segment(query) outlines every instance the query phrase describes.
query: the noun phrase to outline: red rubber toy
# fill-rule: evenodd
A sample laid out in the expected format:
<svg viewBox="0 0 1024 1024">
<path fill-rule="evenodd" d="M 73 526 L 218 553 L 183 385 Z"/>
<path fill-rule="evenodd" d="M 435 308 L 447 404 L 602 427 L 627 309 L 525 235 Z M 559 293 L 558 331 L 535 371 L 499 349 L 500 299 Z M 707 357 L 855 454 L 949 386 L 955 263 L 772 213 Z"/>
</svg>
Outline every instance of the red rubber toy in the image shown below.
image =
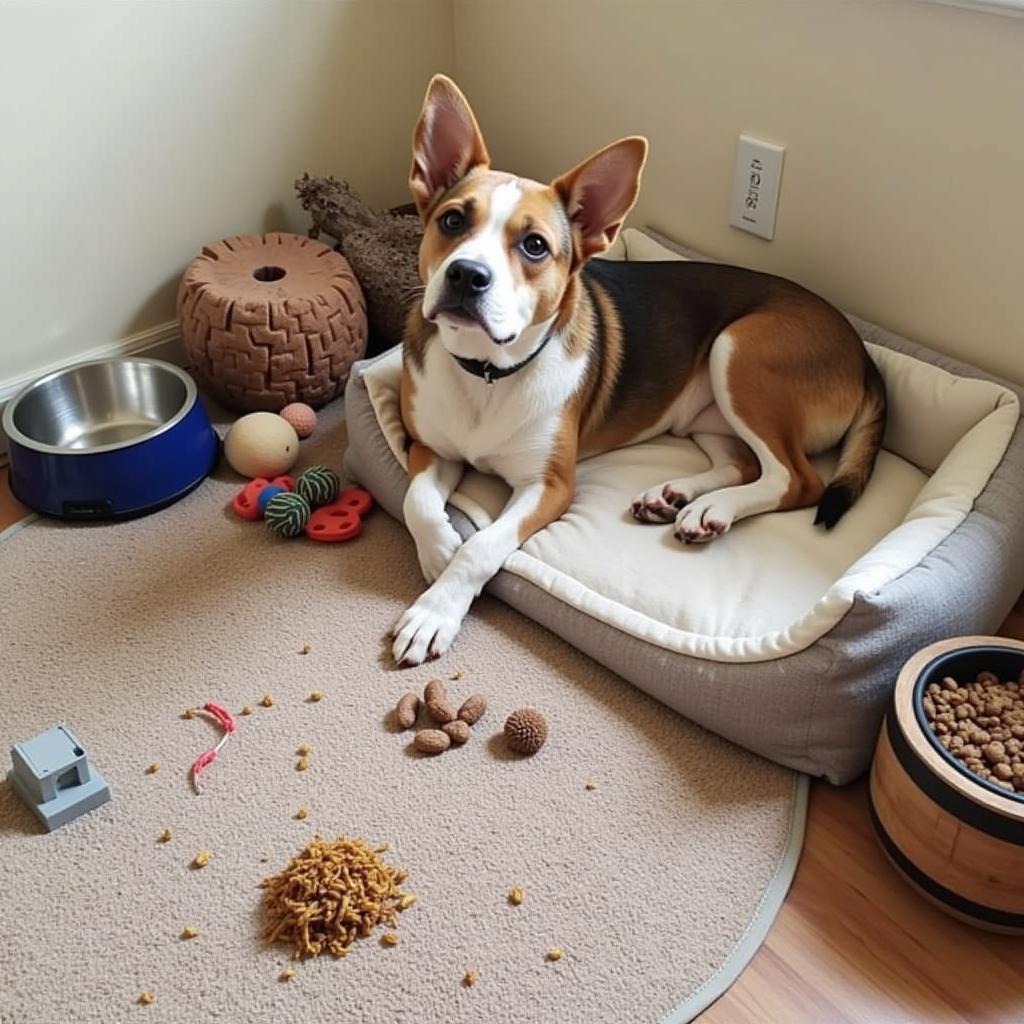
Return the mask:
<svg viewBox="0 0 1024 1024">
<path fill-rule="evenodd" d="M 257 500 L 259 493 L 271 482 L 264 478 L 255 478 L 235 496 L 232 502 L 232 508 L 239 517 L 249 521 L 255 521 L 261 518 L 261 514 Z"/>
<path fill-rule="evenodd" d="M 289 475 L 282 475 L 273 478 L 270 482 L 273 484 L 281 486 L 288 491 L 294 491 L 295 487 L 295 481 L 293 477 Z"/>
<path fill-rule="evenodd" d="M 360 515 L 352 510 L 340 507 L 336 503 L 320 508 L 313 512 L 305 528 L 306 536 L 313 540 L 326 543 L 347 541 L 356 538 L 362 531 L 362 520 Z"/>
<path fill-rule="evenodd" d="M 338 496 L 327 507 L 336 507 L 350 511 L 361 517 L 367 514 L 373 508 L 373 498 L 369 492 L 360 488 L 350 488 L 340 492 Z"/>
</svg>

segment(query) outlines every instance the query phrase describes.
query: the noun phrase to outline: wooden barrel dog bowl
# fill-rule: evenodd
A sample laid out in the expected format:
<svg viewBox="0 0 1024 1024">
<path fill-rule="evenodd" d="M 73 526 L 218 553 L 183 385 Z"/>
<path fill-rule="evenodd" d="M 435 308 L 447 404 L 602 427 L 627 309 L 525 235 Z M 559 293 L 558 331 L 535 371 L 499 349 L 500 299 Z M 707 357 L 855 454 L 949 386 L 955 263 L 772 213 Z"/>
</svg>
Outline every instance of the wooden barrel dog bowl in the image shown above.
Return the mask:
<svg viewBox="0 0 1024 1024">
<path fill-rule="evenodd" d="M 927 898 L 948 913 L 971 924 L 994 931 L 1024 934 L 1024 793 L 1007 791 L 975 774 L 945 749 L 929 726 L 922 701 L 929 685 L 950 677 L 961 683 L 973 682 L 980 671 L 991 671 L 1002 681 L 1017 681 L 1024 666 L 1024 643 L 997 637 L 961 637 L 933 644 L 914 655 L 901 670 L 877 746 L 870 777 L 870 811 L 875 830 L 890 861 Z"/>
</svg>

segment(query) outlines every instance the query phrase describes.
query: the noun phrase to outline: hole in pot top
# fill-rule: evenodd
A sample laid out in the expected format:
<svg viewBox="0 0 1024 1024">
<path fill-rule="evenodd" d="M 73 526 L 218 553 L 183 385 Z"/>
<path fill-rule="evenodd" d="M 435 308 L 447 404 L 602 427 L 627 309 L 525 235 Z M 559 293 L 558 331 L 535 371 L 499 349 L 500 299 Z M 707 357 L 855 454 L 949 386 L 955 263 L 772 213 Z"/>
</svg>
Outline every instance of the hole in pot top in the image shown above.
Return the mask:
<svg viewBox="0 0 1024 1024">
<path fill-rule="evenodd" d="M 257 280 L 263 282 L 271 282 L 279 280 L 286 276 L 286 269 L 276 266 L 264 266 L 253 271 L 253 277 Z"/>
</svg>

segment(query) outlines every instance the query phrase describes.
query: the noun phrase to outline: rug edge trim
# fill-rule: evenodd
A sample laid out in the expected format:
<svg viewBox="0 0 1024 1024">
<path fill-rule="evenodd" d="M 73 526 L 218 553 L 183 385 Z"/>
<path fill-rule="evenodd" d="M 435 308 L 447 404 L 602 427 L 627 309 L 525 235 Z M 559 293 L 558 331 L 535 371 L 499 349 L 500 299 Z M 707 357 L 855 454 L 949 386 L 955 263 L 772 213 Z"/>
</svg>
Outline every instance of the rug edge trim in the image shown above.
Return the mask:
<svg viewBox="0 0 1024 1024">
<path fill-rule="evenodd" d="M 688 997 L 660 1020 L 659 1024 L 688 1024 L 728 991 L 752 959 L 765 940 L 784 902 L 796 873 L 805 838 L 810 782 L 810 776 L 797 772 L 793 788 L 793 803 L 787 840 L 774 873 L 753 915 L 740 938 L 717 970 Z"/>
<path fill-rule="evenodd" d="M 31 512 L 24 517 L 0 531 L 0 543 L 3 543 L 28 526 L 39 518 L 39 514 Z"/>
</svg>

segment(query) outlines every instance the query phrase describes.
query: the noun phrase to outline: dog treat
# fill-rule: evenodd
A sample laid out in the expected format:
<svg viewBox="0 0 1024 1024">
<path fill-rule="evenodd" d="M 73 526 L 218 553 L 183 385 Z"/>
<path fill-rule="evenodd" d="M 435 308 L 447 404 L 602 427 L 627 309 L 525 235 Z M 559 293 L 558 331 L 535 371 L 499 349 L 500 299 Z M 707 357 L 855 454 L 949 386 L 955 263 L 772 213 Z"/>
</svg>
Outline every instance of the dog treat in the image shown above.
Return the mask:
<svg viewBox="0 0 1024 1024">
<path fill-rule="evenodd" d="M 296 770 L 300 771 L 304 771 L 308 769 L 309 765 L 309 758 L 305 756 L 301 756 L 296 765 Z"/>
<path fill-rule="evenodd" d="M 279 873 L 263 880 L 263 904 L 267 921 L 263 935 L 268 942 L 284 942 L 293 945 L 293 957 L 297 960 L 329 952 L 334 957 L 343 957 L 356 938 L 369 936 L 379 924 L 397 926 L 397 906 L 405 894 L 400 887 L 408 874 L 385 863 L 377 852 L 362 840 L 345 837 L 327 841 L 318 836 Z"/>
<path fill-rule="evenodd" d="M 427 711 L 431 718 L 438 724 L 443 725 L 456 720 L 456 713 L 447 702 L 440 700 L 429 700 L 426 705 Z"/>
<path fill-rule="evenodd" d="M 513 712 L 505 722 L 504 731 L 509 747 L 515 752 L 527 755 L 535 754 L 543 745 L 547 737 L 547 723 L 543 716 L 533 708 L 525 708 Z"/>
<path fill-rule="evenodd" d="M 487 704 L 486 698 L 480 694 L 473 694 L 460 707 L 457 714 L 458 718 L 471 726 L 475 724 L 484 714 L 486 710 Z"/>
<path fill-rule="evenodd" d="M 247 716 L 253 714 L 253 709 L 251 705 L 245 705 L 241 710 L 241 714 Z"/>
<path fill-rule="evenodd" d="M 305 806 L 301 806 L 297 811 L 295 815 L 295 819 L 303 820 L 308 817 L 309 809 Z"/>
<path fill-rule="evenodd" d="M 209 862 L 211 855 L 208 851 L 202 851 L 197 854 L 192 863 L 192 867 L 196 869 L 200 869 L 206 866 Z"/>
<path fill-rule="evenodd" d="M 262 707 L 268 708 L 274 705 L 274 700 L 272 696 L 268 693 L 266 693 L 259 702 Z"/>
<path fill-rule="evenodd" d="M 447 702 L 447 694 L 445 685 L 443 681 L 439 679 L 431 679 L 426 685 L 424 691 L 424 701 L 428 704 L 433 701 Z"/>
<path fill-rule="evenodd" d="M 393 932 L 387 932 L 382 935 L 381 940 L 382 944 L 391 947 L 396 946 L 399 942 L 399 937 L 397 933 Z"/>
<path fill-rule="evenodd" d="M 1024 747 L 1020 741 L 1024 736 L 1024 679 L 1002 682 L 992 672 L 982 671 L 971 682 L 961 683 L 950 676 L 928 686 L 921 700 L 926 719 L 942 746 L 971 772 L 992 784 L 1011 791 L 1024 792 Z"/>
<path fill-rule="evenodd" d="M 145 770 L 146 774 L 152 774 L 156 773 L 159 769 L 159 764 L 155 762 L 149 764 Z"/>
<path fill-rule="evenodd" d="M 461 745 L 470 740 L 471 732 L 470 726 L 465 721 L 456 719 L 443 725 L 441 730 L 448 735 L 454 744 Z"/>
<path fill-rule="evenodd" d="M 181 938 L 187 940 L 197 937 L 199 933 L 197 927 L 190 925 L 184 927 L 181 934 Z"/>
<path fill-rule="evenodd" d="M 475 985 L 478 979 L 478 975 L 476 971 L 470 970 L 464 974 L 462 981 L 463 986 L 467 987 L 471 987 Z"/>
<path fill-rule="evenodd" d="M 311 752 L 311 746 L 307 743 L 303 743 L 297 748 L 296 753 L 300 756 L 308 756 Z"/>
<path fill-rule="evenodd" d="M 563 951 L 558 947 L 552 947 L 546 952 L 546 960 L 553 962 L 560 960 L 563 955 Z"/>
<path fill-rule="evenodd" d="M 137 1002 L 142 1005 L 151 1005 L 155 1000 L 155 994 L 152 992 L 147 990 L 142 992 L 138 998 Z"/>
<path fill-rule="evenodd" d="M 278 981 L 285 982 L 290 981 L 295 976 L 296 972 L 294 968 L 288 967 L 281 971 L 278 977 Z"/>
<path fill-rule="evenodd" d="M 509 903 L 514 906 L 518 906 L 522 904 L 525 898 L 525 891 L 520 887 L 513 887 L 509 892 L 507 898 Z"/>
<path fill-rule="evenodd" d="M 413 744 L 417 750 L 424 753 L 434 755 L 442 753 L 449 748 L 451 741 L 450 737 L 443 730 L 429 729 L 417 733 Z"/>
<path fill-rule="evenodd" d="M 321 701 L 324 695 L 321 691 L 315 690 L 310 693 L 308 700 L 311 702 L 317 702 Z"/>
<path fill-rule="evenodd" d="M 407 729 L 413 726 L 416 720 L 420 703 L 419 697 L 411 691 L 402 695 L 397 703 L 395 710 L 395 719 L 401 729 Z"/>
<path fill-rule="evenodd" d="M 172 830 L 169 828 L 165 828 L 161 834 L 159 840 L 162 843 L 167 843 L 171 841 L 172 837 Z"/>
</svg>

